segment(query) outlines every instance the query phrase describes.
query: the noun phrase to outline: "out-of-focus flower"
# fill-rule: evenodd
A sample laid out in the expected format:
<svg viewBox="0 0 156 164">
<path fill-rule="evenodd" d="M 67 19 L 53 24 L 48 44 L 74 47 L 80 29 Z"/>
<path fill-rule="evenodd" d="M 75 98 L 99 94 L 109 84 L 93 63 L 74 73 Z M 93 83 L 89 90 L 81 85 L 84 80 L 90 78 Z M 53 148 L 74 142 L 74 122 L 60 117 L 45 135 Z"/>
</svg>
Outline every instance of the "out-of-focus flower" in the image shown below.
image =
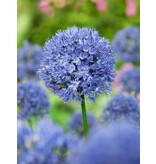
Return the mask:
<svg viewBox="0 0 156 164">
<path fill-rule="evenodd" d="M 132 68 L 132 69 L 124 71 L 121 75 L 119 80 L 122 86 L 122 90 L 129 93 L 135 93 L 135 95 L 140 92 L 140 69 L 136 68 Z"/>
<path fill-rule="evenodd" d="M 40 164 L 44 164 L 42 163 L 49 164 L 56 164 L 65 163 L 66 161 L 66 157 L 70 154 L 70 150 L 73 146 L 73 143 L 75 146 L 77 141 L 76 141 L 72 135 L 72 137 L 69 135 L 65 135 L 62 128 L 54 123 L 48 119 L 42 119 L 37 122 L 36 127 L 32 132 L 34 132 L 28 137 L 30 138 L 24 138 L 24 142 L 20 143 L 22 147 L 25 147 L 19 155 L 18 158 L 18 163 L 23 164 L 36 164 L 34 163 Z"/>
<path fill-rule="evenodd" d="M 19 83 L 17 87 L 17 103 L 19 111 L 18 114 L 18 118 L 23 119 L 28 119 L 32 116 L 42 116 L 47 113 L 49 112 L 49 106 L 50 106 L 46 92 L 39 86 L 34 83 L 30 82 L 26 82 L 24 83 Z"/>
<path fill-rule="evenodd" d="M 31 129 L 25 122 L 21 120 L 17 120 L 17 158 L 19 162 L 21 156 L 24 150 L 25 151 L 26 151 L 25 142 L 32 134 L 32 130 Z"/>
<path fill-rule="evenodd" d="M 115 61 L 115 56 L 111 46 L 108 40 L 104 38 L 99 36 L 98 32 L 90 28 L 85 28 L 71 27 L 64 31 L 58 31 L 54 37 L 46 42 L 44 48 L 44 53 L 39 71 L 38 71 L 40 78 L 44 80 L 46 86 L 52 90 L 52 92 L 62 98 L 65 103 L 72 99 L 77 99 L 80 103 L 82 100 L 82 95 L 86 95 L 90 100 L 94 100 L 96 95 L 100 94 L 100 93 L 104 92 L 108 94 L 111 88 L 111 84 L 115 75 L 114 71 Z"/>
<path fill-rule="evenodd" d="M 107 5 L 106 0 L 96 0 L 95 3 L 96 3 L 96 7 L 99 12 L 103 12 L 106 11 L 107 7 Z"/>
<path fill-rule="evenodd" d="M 18 81 L 25 80 L 37 80 L 39 79 L 36 73 L 39 67 L 42 55 L 42 50 L 40 46 L 36 45 L 32 45 L 27 41 L 25 41 L 22 47 L 18 49 L 17 64 L 17 77 Z"/>
<path fill-rule="evenodd" d="M 30 128 L 25 122 L 21 120 L 17 120 L 17 148 L 19 149 L 23 148 L 24 143 L 25 139 L 31 135 L 32 133 L 31 129 Z"/>
<path fill-rule="evenodd" d="M 119 58 L 123 60 L 124 62 L 128 62 L 139 61 L 140 59 L 140 29 L 137 27 L 128 26 L 118 32 L 117 33 L 114 38 L 113 43 L 113 47 L 114 49 L 117 53 Z"/>
<path fill-rule="evenodd" d="M 54 11 L 53 7 L 51 6 L 50 5 L 50 0 L 40 0 L 38 6 L 41 11 L 47 13 L 49 16 L 54 17 L 55 12 Z"/>
<path fill-rule="evenodd" d="M 75 164 L 139 164 L 140 162 L 140 136 L 139 132 L 134 125 L 129 123 L 130 122 L 123 121 L 122 122 L 110 124 L 101 129 L 100 129 L 94 133 L 94 135 L 89 138 L 88 143 L 84 144 L 82 148 L 80 149 L 79 150 L 79 155 L 77 155 L 75 160 L 74 161 Z"/>
<path fill-rule="evenodd" d="M 126 96 L 122 94 L 118 94 L 110 100 L 103 109 L 102 113 L 104 121 L 111 121 L 123 119 L 126 119 L 135 123 L 139 123 L 140 119 L 140 109 L 138 101 L 135 98 L 131 96 Z"/>
<path fill-rule="evenodd" d="M 131 63 L 124 63 L 118 71 L 117 69 L 116 75 L 114 79 L 112 87 L 116 90 L 117 90 L 117 92 L 123 91 L 122 90 L 123 86 L 120 81 L 121 76 L 123 73 L 124 72 L 133 68 L 134 68 L 134 65 Z"/>
<path fill-rule="evenodd" d="M 126 9 L 125 13 L 126 11 L 126 16 L 129 17 L 135 16 L 137 11 L 136 4 L 135 0 L 126 0 Z"/>
<path fill-rule="evenodd" d="M 120 81 L 119 83 L 120 79 L 120 78 L 123 72 L 131 69 L 135 67 L 134 66 L 132 63 L 124 63 L 119 70 L 118 69 L 115 77 L 114 80 L 114 85 L 119 85 Z"/>
<path fill-rule="evenodd" d="M 68 128 L 69 130 L 70 131 L 79 136 L 80 137 L 84 136 L 84 134 L 83 121 L 81 112 L 77 111 L 73 114 L 73 115 L 70 121 L 69 122 Z M 93 114 L 92 116 L 92 114 L 88 112 L 87 115 L 87 117 L 89 129 L 93 127 L 94 125 L 95 127 L 96 120 L 94 116 Z"/>
</svg>

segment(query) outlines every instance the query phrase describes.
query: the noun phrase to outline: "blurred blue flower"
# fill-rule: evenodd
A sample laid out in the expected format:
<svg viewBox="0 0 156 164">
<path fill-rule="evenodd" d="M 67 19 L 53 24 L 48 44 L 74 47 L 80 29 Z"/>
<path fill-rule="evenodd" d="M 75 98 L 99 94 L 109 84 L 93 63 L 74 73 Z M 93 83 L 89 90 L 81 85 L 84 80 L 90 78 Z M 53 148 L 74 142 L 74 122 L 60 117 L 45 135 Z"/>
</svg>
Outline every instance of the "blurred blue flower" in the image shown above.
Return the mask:
<svg viewBox="0 0 156 164">
<path fill-rule="evenodd" d="M 17 87 L 17 97 L 18 113 L 18 118 L 23 119 L 28 119 L 32 116 L 41 116 L 49 112 L 49 108 L 50 106 L 48 98 L 46 93 L 41 87 L 36 84 L 32 82 L 27 82 L 23 83 L 19 83 Z"/>
<path fill-rule="evenodd" d="M 140 109 L 138 101 L 133 97 L 131 96 L 124 96 L 124 95 L 120 93 L 115 96 L 105 105 L 103 109 L 102 114 L 104 121 L 111 121 L 123 119 L 128 119 L 130 121 L 137 123 L 139 123 L 140 119 Z"/>
<path fill-rule="evenodd" d="M 116 123 L 110 124 L 101 129 L 97 130 L 94 134 L 94 135 L 89 138 L 87 143 L 82 145 L 81 148 L 77 151 L 79 152 L 75 160 L 73 159 L 74 160 L 70 163 L 74 162 L 76 164 L 140 164 L 140 135 L 138 129 L 132 124 L 125 121 L 124 121 Z"/>
<path fill-rule="evenodd" d="M 136 68 L 132 68 L 132 69 L 125 71 L 122 73 L 120 78 L 119 81 L 122 85 L 122 90 L 127 92 L 130 93 L 134 92 L 136 94 L 140 92 L 140 69 Z"/>
<path fill-rule="evenodd" d="M 113 47 L 114 49 L 117 53 L 119 58 L 126 62 L 139 61 L 140 59 L 140 29 L 138 27 L 128 26 L 118 32 L 115 37 L 113 41 Z"/>
<path fill-rule="evenodd" d="M 32 130 L 31 129 L 25 122 L 21 120 L 17 120 L 17 146 L 18 150 L 22 149 L 26 138 L 30 136 L 32 134 Z"/>
<path fill-rule="evenodd" d="M 67 102 L 72 99 L 77 99 L 80 103 L 82 100 L 81 96 L 85 94 L 90 100 L 94 100 L 96 95 L 100 94 L 102 92 L 109 93 L 114 76 L 115 56 L 108 40 L 104 38 L 99 36 L 98 32 L 89 28 L 85 28 L 71 27 L 64 31 L 58 31 L 55 36 L 54 36 L 49 40 L 45 43 L 43 55 L 41 65 L 39 71 L 38 71 L 40 78 L 44 80 L 46 86 L 52 90 L 52 92 L 56 94 L 63 99 L 64 102 Z"/>
<path fill-rule="evenodd" d="M 70 149 L 76 142 L 76 139 L 74 142 L 74 138 L 69 135 L 65 135 L 62 128 L 54 123 L 48 119 L 43 119 L 38 122 L 37 121 L 36 127 L 30 137 L 25 139 L 25 142 L 23 143 L 26 148 L 26 150 L 23 150 L 18 159 L 19 159 L 18 162 L 20 164 L 36 164 L 34 163 L 41 164 L 59 164 L 64 163 L 66 162 L 66 158 Z"/>
<path fill-rule="evenodd" d="M 25 80 L 38 80 L 39 78 L 36 73 L 39 67 L 42 55 L 42 48 L 38 45 L 33 45 L 31 44 L 27 41 L 25 41 L 22 47 L 18 49 L 17 62 L 17 77 L 18 81 Z"/>
<path fill-rule="evenodd" d="M 68 130 L 72 132 L 74 134 L 78 135 L 80 137 L 84 136 L 84 129 L 83 124 L 82 113 L 78 111 L 76 111 L 71 118 L 71 120 L 69 122 L 68 126 Z M 96 120 L 93 114 L 92 114 L 88 112 L 87 113 L 87 117 L 89 129 L 93 127 L 94 125 L 95 127 L 96 121 Z"/>
</svg>

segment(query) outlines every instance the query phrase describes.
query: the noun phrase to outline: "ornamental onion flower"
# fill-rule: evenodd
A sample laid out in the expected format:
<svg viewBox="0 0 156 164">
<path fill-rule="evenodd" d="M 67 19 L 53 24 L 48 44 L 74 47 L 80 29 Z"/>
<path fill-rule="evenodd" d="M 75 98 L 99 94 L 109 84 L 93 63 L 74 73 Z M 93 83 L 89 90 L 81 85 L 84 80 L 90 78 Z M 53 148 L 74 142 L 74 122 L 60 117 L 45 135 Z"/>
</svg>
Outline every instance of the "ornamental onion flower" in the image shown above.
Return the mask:
<svg viewBox="0 0 156 164">
<path fill-rule="evenodd" d="M 52 92 L 56 94 L 62 98 L 64 102 L 68 102 L 71 99 L 75 99 L 82 102 L 82 95 L 86 95 L 90 100 L 94 100 L 96 95 L 100 94 L 102 92 L 109 93 L 111 85 L 115 74 L 114 73 L 115 57 L 110 44 L 109 41 L 104 38 L 99 36 L 98 32 L 89 28 L 85 28 L 71 27 L 64 31 L 58 31 L 51 39 L 46 42 L 44 46 L 44 50 L 41 65 L 39 71 L 38 71 L 40 78 L 44 80 L 45 84 L 48 88 L 52 90 Z"/>
<path fill-rule="evenodd" d="M 78 135 L 80 137 L 84 136 L 83 121 L 81 112 L 77 111 L 73 114 L 73 115 L 70 121 L 69 122 L 68 126 L 68 130 L 72 132 L 74 134 Z M 89 129 L 93 127 L 95 125 L 96 121 L 95 117 L 91 113 L 87 112 L 87 117 L 88 121 Z"/>
<path fill-rule="evenodd" d="M 49 106 L 50 106 L 46 92 L 39 86 L 32 82 L 26 82 L 22 83 L 19 83 L 17 87 L 17 103 L 19 111 L 18 112 L 18 118 L 23 119 L 28 119 L 32 116 L 42 116 L 47 113 L 49 112 Z"/>
<path fill-rule="evenodd" d="M 75 160 L 73 159 L 75 164 L 139 164 L 140 162 L 140 135 L 138 130 L 134 125 L 130 123 L 125 121 L 121 121 L 121 122 L 111 124 L 101 129 L 97 130 L 91 138 L 89 138 L 88 143 L 84 144 L 82 148 L 80 149 L 79 150 L 79 155 L 77 155 Z"/>
<path fill-rule="evenodd" d="M 119 58 L 123 60 L 124 62 L 128 62 L 139 61 L 140 59 L 140 29 L 138 27 L 128 26 L 118 32 L 114 38 L 113 43 L 113 47 L 116 52 L 117 53 Z"/>
<path fill-rule="evenodd" d="M 115 61 L 115 55 L 110 44 L 108 40 L 103 37 L 99 36 L 98 32 L 90 28 L 79 28 L 74 26 L 64 31 L 59 31 L 49 40 L 45 43 L 43 55 L 39 71 L 38 72 L 40 77 L 44 82 L 47 87 L 54 93 L 64 100 L 62 101 L 66 102 L 72 99 L 78 100 L 81 104 L 85 135 L 88 136 L 88 126 L 86 113 L 85 100 L 85 95 L 91 100 L 95 100 L 95 96 L 103 92 L 107 94 L 109 93 L 113 79 L 115 75 L 114 71 Z"/>
<path fill-rule="evenodd" d="M 17 62 L 17 75 L 18 81 L 25 80 L 38 80 L 38 77 L 36 73 L 39 67 L 41 58 L 42 56 L 42 51 L 41 47 L 37 45 L 33 45 L 31 44 L 27 41 L 25 41 L 22 47 L 18 49 Z"/>
<path fill-rule="evenodd" d="M 122 73 L 119 80 L 122 86 L 122 90 L 126 92 L 130 93 L 134 92 L 136 94 L 140 92 L 140 69 L 136 68 L 132 68 L 132 69 L 125 71 Z"/>
<path fill-rule="evenodd" d="M 139 123 L 140 119 L 140 109 L 138 102 L 134 97 L 130 96 L 126 96 L 120 93 L 113 97 L 104 107 L 102 113 L 104 121 L 111 121 L 123 119 L 126 119 L 132 122 Z"/>
</svg>

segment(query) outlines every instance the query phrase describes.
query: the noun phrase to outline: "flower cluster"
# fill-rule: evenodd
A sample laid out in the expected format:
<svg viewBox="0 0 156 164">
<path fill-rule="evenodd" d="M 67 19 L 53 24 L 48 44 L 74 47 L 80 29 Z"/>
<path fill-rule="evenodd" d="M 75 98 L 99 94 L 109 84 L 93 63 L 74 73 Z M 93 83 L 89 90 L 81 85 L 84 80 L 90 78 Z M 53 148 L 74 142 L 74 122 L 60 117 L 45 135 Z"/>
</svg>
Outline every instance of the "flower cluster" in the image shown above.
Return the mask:
<svg viewBox="0 0 156 164">
<path fill-rule="evenodd" d="M 140 119 L 140 108 L 138 102 L 134 97 L 130 96 L 125 96 L 122 94 L 117 94 L 114 98 L 109 101 L 104 107 L 102 112 L 103 118 L 106 121 L 112 121 L 116 120 L 125 119 L 138 123 L 139 123 Z"/>
<path fill-rule="evenodd" d="M 72 131 L 73 133 L 78 135 L 79 137 L 84 136 L 84 132 L 83 123 L 82 116 L 81 112 L 77 111 L 79 112 L 75 112 L 72 117 L 70 121 L 69 122 L 68 127 L 69 131 Z M 96 121 L 95 117 L 91 113 L 87 112 L 87 117 L 89 129 L 91 128 L 95 125 Z"/>
<path fill-rule="evenodd" d="M 122 85 L 122 90 L 126 92 L 130 93 L 134 92 L 136 94 L 140 92 L 140 69 L 136 68 L 132 68 L 132 69 L 124 71 L 121 75 L 119 80 Z"/>
<path fill-rule="evenodd" d="M 18 163 L 27 164 L 35 164 L 33 163 L 41 164 L 45 163 L 46 164 L 58 164 L 62 163 L 66 161 L 66 156 L 68 152 L 73 145 L 76 145 L 77 140 L 74 140 L 74 137 L 66 136 L 64 135 L 63 130 L 61 127 L 55 124 L 49 120 L 47 119 L 43 119 L 38 122 L 37 123 L 37 128 L 34 129 L 29 137 L 25 137 L 23 141 L 24 142 L 17 142 L 20 143 L 21 151 L 20 149 L 20 154 L 18 154 Z M 22 123 L 23 126 L 17 129 L 20 136 L 24 134 L 23 133 L 21 134 L 21 132 L 25 130 L 25 125 L 26 124 Z M 18 139 L 19 141 L 19 136 Z"/>
<path fill-rule="evenodd" d="M 126 121 L 122 121 L 122 122 L 112 124 L 107 126 L 100 130 L 97 130 L 91 138 L 89 138 L 88 142 L 81 147 L 78 152 L 79 152 L 77 156 L 77 160 L 74 161 L 75 164 L 139 164 L 140 162 L 140 136 L 139 132 L 134 125 L 127 122 Z"/>
<path fill-rule="evenodd" d="M 50 104 L 46 93 L 41 87 L 32 82 L 25 82 L 23 83 L 19 83 L 17 87 L 17 97 L 18 113 L 18 118 L 23 119 L 28 119 L 32 116 L 41 116 L 47 113 L 48 113 Z"/>
<path fill-rule="evenodd" d="M 119 58 L 126 62 L 139 61 L 140 59 L 140 29 L 137 27 L 135 27 L 129 26 L 119 31 L 116 35 L 113 41 L 113 47 L 114 49 L 117 53 Z"/>
<path fill-rule="evenodd" d="M 94 100 L 96 95 L 100 94 L 102 92 L 108 94 L 110 90 L 111 84 L 115 75 L 114 70 L 115 60 L 115 56 L 110 45 L 109 41 L 104 38 L 99 36 L 98 32 L 89 28 L 85 28 L 71 27 L 64 31 L 58 31 L 55 36 L 54 36 L 49 40 L 45 43 L 44 49 L 44 53 L 39 71 L 38 71 L 40 78 L 44 80 L 46 86 L 52 90 L 52 92 L 62 98 L 64 102 L 68 102 L 71 99 L 75 99 L 81 102 L 82 100 L 81 96 L 86 95 L 90 100 Z"/>
<path fill-rule="evenodd" d="M 18 49 L 17 64 L 17 77 L 18 81 L 20 81 L 24 79 L 34 80 L 38 79 L 38 77 L 36 73 L 39 67 L 41 58 L 42 56 L 42 50 L 40 46 L 36 45 L 32 45 L 27 41 L 25 41 L 23 47 L 22 47 Z"/>
</svg>

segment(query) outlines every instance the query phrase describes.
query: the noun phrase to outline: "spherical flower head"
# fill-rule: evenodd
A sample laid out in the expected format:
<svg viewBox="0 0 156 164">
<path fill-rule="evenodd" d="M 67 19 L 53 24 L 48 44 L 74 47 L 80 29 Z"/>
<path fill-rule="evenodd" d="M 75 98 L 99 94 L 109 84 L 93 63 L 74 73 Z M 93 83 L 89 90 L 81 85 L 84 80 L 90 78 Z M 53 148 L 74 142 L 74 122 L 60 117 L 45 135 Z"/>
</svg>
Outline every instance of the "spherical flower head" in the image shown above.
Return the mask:
<svg viewBox="0 0 156 164">
<path fill-rule="evenodd" d="M 23 119 L 28 119 L 32 116 L 42 116 L 47 113 L 49 112 L 49 106 L 50 106 L 48 98 L 46 93 L 41 87 L 36 84 L 32 82 L 26 82 L 22 83 L 19 83 L 17 87 L 17 103 L 19 111 L 18 112 L 18 118 Z"/>
<path fill-rule="evenodd" d="M 78 135 L 79 137 L 83 137 L 84 135 L 83 121 L 82 117 L 82 113 L 78 111 L 76 111 L 73 115 L 70 121 L 69 122 L 68 127 L 69 131 L 70 131 L 74 134 Z M 96 120 L 93 114 L 92 114 L 88 112 L 87 113 L 87 117 L 89 129 L 91 129 L 94 125 L 95 127 L 96 121 Z"/>
<path fill-rule="evenodd" d="M 123 91 L 130 93 L 134 93 L 136 94 L 140 92 L 140 69 L 136 68 L 132 68 L 132 69 L 125 71 L 121 74 L 121 76 L 119 80 L 123 87 L 122 88 Z"/>
<path fill-rule="evenodd" d="M 115 60 L 115 56 L 112 50 L 112 48 L 108 40 L 104 38 L 99 36 L 98 32 L 90 28 L 85 28 L 71 27 L 64 31 L 58 31 L 51 39 L 46 42 L 44 46 L 44 50 L 41 65 L 39 71 L 38 71 L 40 78 L 44 80 L 46 86 L 54 93 L 64 100 L 62 101 L 66 102 L 72 99 L 78 100 L 80 103 L 82 100 L 81 95 L 86 95 L 90 100 L 94 100 L 95 96 L 103 92 L 107 94 L 109 93 L 114 76 L 115 76 L 114 71 Z"/>
<path fill-rule="evenodd" d="M 89 137 L 88 143 L 81 149 L 76 161 L 75 164 L 139 164 L 140 162 L 140 136 L 139 132 L 134 125 L 124 121 L 121 122 L 112 124 L 105 127 L 96 132 L 90 139 Z"/>
<path fill-rule="evenodd" d="M 112 121 L 117 120 L 126 119 L 130 121 L 135 123 L 139 123 L 140 119 L 140 109 L 138 101 L 133 97 L 131 96 L 126 96 L 120 93 L 113 97 L 106 105 L 103 109 L 102 113 L 104 121 Z"/>
<path fill-rule="evenodd" d="M 18 49 L 17 64 L 17 75 L 18 81 L 25 80 L 37 80 L 39 79 L 36 73 L 40 65 L 40 61 L 42 56 L 42 49 L 41 47 L 37 45 L 33 45 L 31 44 L 27 41 L 25 41 L 22 47 Z"/>
<path fill-rule="evenodd" d="M 139 61 L 140 59 L 140 29 L 138 27 L 128 26 L 118 32 L 117 33 L 113 41 L 113 47 L 114 49 L 117 53 L 119 58 L 123 60 L 124 62 L 128 62 Z"/>
</svg>

